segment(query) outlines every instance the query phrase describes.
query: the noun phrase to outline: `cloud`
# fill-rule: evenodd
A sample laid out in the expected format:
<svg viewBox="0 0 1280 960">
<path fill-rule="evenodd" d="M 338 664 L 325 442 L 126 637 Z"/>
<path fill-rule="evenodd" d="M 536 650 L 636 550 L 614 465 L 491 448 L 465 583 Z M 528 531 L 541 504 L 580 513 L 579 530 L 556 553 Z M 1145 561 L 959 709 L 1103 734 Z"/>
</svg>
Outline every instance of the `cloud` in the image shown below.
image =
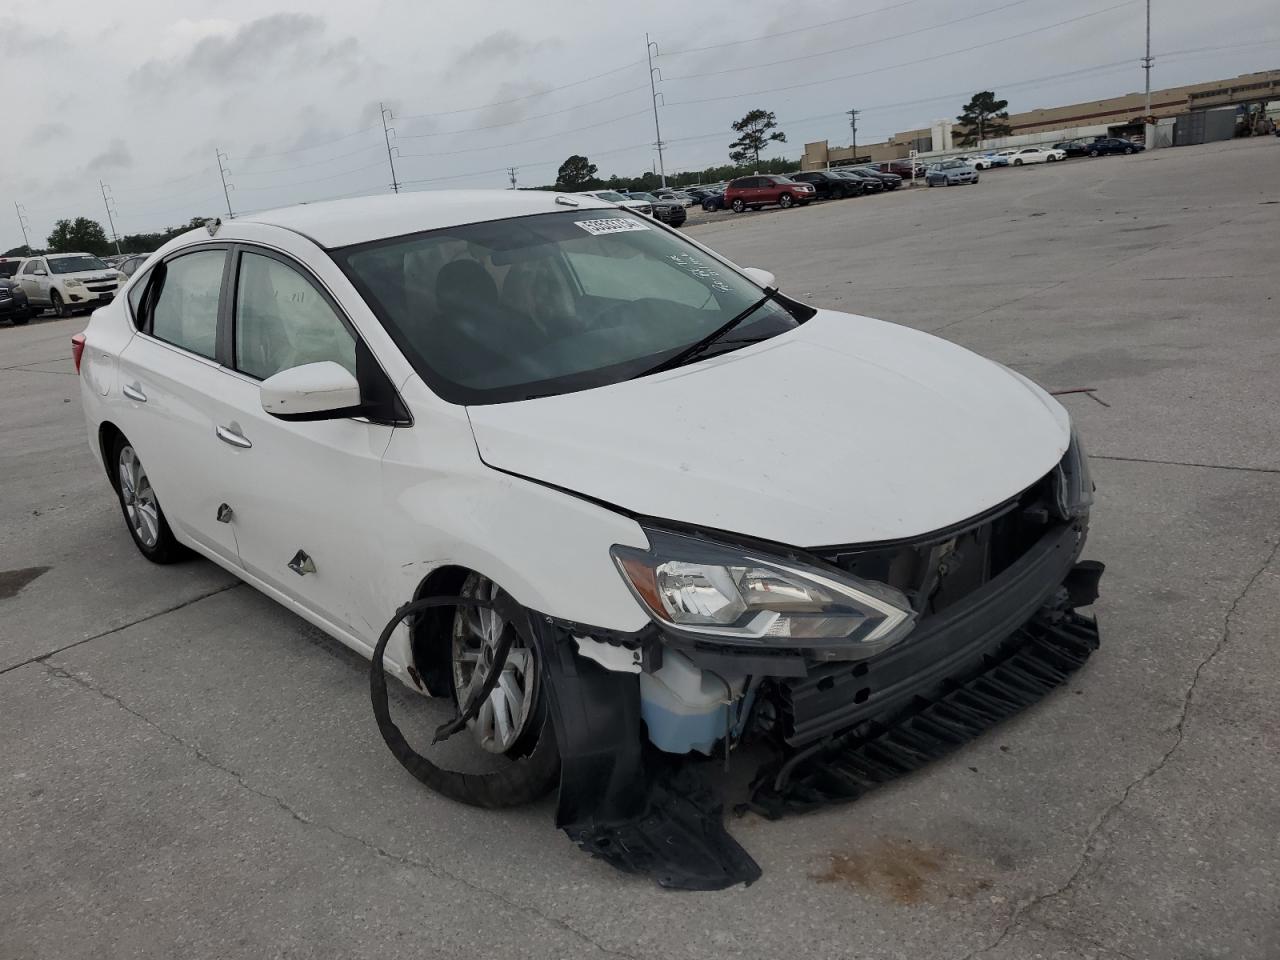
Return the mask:
<svg viewBox="0 0 1280 960">
<path fill-rule="evenodd" d="M 30 129 L 23 141 L 25 146 L 37 146 L 57 139 L 71 132 L 71 128 L 65 123 L 55 121 L 53 122 L 45 122 L 37 124 Z"/>
<path fill-rule="evenodd" d="M 109 142 L 108 148 L 88 161 L 85 167 L 86 172 L 104 172 L 112 170 L 128 169 L 134 165 L 134 159 L 127 145 L 122 139 L 114 138 Z"/>
<path fill-rule="evenodd" d="M 509 29 L 501 29 L 485 36 L 478 41 L 466 47 L 453 58 L 447 69 L 448 73 L 480 71 L 492 73 L 497 63 L 509 68 L 514 63 L 520 61 L 541 50 L 559 45 L 557 40 L 544 40 L 531 42 Z"/>
<path fill-rule="evenodd" d="M 70 44 L 64 34 L 38 31 L 29 28 L 11 18 L 6 18 L 3 27 L 0 31 L 0 59 L 43 58 L 52 53 L 59 53 L 69 48 Z"/>
<path fill-rule="evenodd" d="M 277 13 L 229 27 L 224 20 L 180 21 L 171 32 L 171 38 L 196 40 L 184 53 L 148 61 L 136 70 L 131 78 L 137 86 L 154 88 L 193 79 L 216 81 L 222 84 L 249 81 L 274 68 L 302 69 L 313 67 L 329 70 L 339 66 L 351 67 L 359 46 L 350 36 L 332 44 L 324 43 L 326 28 L 323 18 L 307 13 Z"/>
</svg>

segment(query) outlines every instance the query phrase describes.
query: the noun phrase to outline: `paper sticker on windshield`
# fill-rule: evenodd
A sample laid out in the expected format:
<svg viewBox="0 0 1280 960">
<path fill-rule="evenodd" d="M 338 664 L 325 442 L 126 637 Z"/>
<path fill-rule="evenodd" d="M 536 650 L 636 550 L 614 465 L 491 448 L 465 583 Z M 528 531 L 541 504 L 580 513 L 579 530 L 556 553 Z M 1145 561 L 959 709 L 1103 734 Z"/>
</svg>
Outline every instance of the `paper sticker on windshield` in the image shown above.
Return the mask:
<svg viewBox="0 0 1280 960">
<path fill-rule="evenodd" d="M 575 221 L 578 226 L 594 236 L 634 231 L 646 231 L 651 228 L 635 219 L 624 217 L 603 218 Z"/>
</svg>

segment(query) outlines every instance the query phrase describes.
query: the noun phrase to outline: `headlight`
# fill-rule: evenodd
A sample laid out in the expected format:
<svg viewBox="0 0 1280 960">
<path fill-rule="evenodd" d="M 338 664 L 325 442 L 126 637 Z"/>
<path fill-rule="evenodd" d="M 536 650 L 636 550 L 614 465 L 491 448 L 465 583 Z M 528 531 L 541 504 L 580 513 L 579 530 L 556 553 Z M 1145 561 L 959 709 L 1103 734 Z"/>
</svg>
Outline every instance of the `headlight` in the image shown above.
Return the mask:
<svg viewBox="0 0 1280 960">
<path fill-rule="evenodd" d="M 1068 450 L 1055 470 L 1054 486 L 1057 511 L 1064 520 L 1088 514 L 1094 499 L 1094 486 L 1089 469 L 1088 458 L 1084 451 L 1077 432 L 1073 424 Z"/>
<path fill-rule="evenodd" d="M 677 631 L 724 643 L 761 647 L 849 644 L 849 658 L 870 656 L 897 642 L 911 630 L 916 616 L 905 596 L 887 585 L 862 581 L 842 573 L 707 540 L 646 528 L 651 546 L 649 551 L 617 545 L 610 551 L 625 581 L 655 622 Z"/>
<path fill-rule="evenodd" d="M 64 286 L 69 287 L 77 287 L 83 285 L 82 281 L 72 278 L 68 278 L 63 281 Z"/>
</svg>

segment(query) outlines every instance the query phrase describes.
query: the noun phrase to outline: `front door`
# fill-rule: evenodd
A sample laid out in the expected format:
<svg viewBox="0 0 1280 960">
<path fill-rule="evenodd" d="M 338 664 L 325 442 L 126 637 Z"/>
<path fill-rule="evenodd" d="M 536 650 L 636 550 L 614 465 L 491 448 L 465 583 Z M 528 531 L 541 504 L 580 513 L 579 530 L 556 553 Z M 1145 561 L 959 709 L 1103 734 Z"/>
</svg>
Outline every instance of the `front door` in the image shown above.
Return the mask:
<svg viewBox="0 0 1280 960">
<path fill-rule="evenodd" d="M 259 382 L 280 371 L 312 362 L 333 361 L 356 373 L 356 336 L 337 306 L 296 262 L 270 251 L 238 247 L 230 286 L 231 364 L 220 372 L 215 431 L 222 445 L 218 480 L 230 508 L 241 564 L 248 571 L 367 648 L 371 646 L 387 613 L 380 601 L 381 460 L 394 428 L 351 417 L 300 422 L 281 420 L 262 410 Z"/>
<path fill-rule="evenodd" d="M 35 304 L 47 305 L 50 301 L 49 290 L 49 280 L 46 263 L 43 259 L 27 261 L 18 277 L 21 286 L 29 301 Z"/>
</svg>

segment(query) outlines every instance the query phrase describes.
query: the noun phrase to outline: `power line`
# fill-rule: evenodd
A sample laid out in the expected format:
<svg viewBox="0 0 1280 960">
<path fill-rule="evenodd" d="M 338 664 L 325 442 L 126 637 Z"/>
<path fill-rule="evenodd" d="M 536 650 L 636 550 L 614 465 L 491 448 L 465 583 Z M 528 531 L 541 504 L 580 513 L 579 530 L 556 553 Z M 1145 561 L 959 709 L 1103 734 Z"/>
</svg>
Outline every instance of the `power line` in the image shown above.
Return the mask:
<svg viewBox="0 0 1280 960">
<path fill-rule="evenodd" d="M 1050 30 L 1141 2 L 1141 0 L 1123 0 L 1123 2 L 1041 27 L 963 48 L 913 60 L 900 62 L 891 66 L 772 88 L 744 92 L 722 96 L 675 102 L 671 106 L 681 106 L 722 101 L 782 92 L 871 75 L 893 69 L 916 65 L 988 47 Z"/>
<path fill-rule="evenodd" d="M 696 74 L 676 76 L 669 79 L 673 82 L 719 76 L 749 70 L 754 70 L 801 61 L 807 61 L 916 35 L 978 18 L 1024 4 L 1033 0 L 1013 0 L 1007 3 L 946 21 L 930 23 L 924 26 L 908 31 L 827 50 L 776 60 Z"/>
<path fill-rule="evenodd" d="M 242 159 L 253 160 L 284 156 L 307 151 L 338 142 L 378 129 L 378 125 L 371 125 L 349 133 L 313 144 L 269 153 L 255 153 Z"/>
<path fill-rule="evenodd" d="M 239 188 L 243 191 L 257 192 L 276 189 L 288 189 L 292 187 L 309 185 L 328 181 L 353 174 L 376 168 L 380 168 L 382 161 L 380 160 L 374 163 L 322 177 L 304 181 L 294 181 L 284 184 L 278 184 L 253 187 L 247 187 Z"/>
<path fill-rule="evenodd" d="M 777 31 L 762 35 L 691 48 L 678 49 L 664 55 L 669 57 L 768 40 L 851 21 L 894 10 L 919 2 L 921 0 L 900 0 L 900 2 L 860 13 L 789 30 Z"/>
<path fill-rule="evenodd" d="M 245 176 L 252 176 L 267 175 L 284 172 L 289 172 L 313 166 L 329 163 L 359 155 L 379 148 L 375 143 L 347 153 L 321 159 L 304 162 L 285 167 L 274 168 L 270 170 L 246 170 L 242 169 L 240 175 Z M 245 158 L 240 158 L 237 163 L 250 162 Z"/>
</svg>

